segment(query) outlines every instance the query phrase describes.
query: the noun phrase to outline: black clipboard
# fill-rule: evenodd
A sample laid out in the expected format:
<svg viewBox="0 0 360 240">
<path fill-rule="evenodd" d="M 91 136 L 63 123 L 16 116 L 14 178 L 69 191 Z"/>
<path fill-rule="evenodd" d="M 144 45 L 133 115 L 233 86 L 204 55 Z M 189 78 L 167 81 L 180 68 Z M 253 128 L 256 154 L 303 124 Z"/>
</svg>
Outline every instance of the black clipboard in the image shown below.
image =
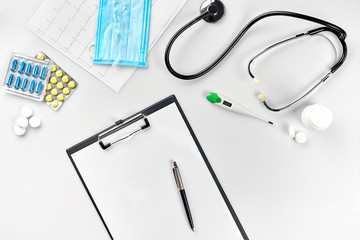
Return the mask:
<svg viewBox="0 0 360 240">
<path fill-rule="evenodd" d="M 98 142 L 105 152 L 107 148 L 110 147 L 109 144 L 104 144 L 101 140 L 101 136 L 103 136 L 110 132 L 115 132 L 112 130 L 121 128 L 122 124 L 127 123 L 139 118 L 144 118 L 145 120 L 144 128 L 148 127 L 149 123 L 147 121 L 143 116 L 148 116 L 174 103 L 176 106 L 196 146 L 201 155 L 202 158 L 224 201 L 234 221 L 244 240 L 248 240 L 249 239 L 236 213 L 233 208 L 214 171 L 192 129 L 179 103 L 174 95 L 170 95 L 170 96 L 152 105 L 125 119 L 117 121 L 115 124 L 92 136 L 66 150 L 67 153 L 75 170 L 81 181 L 88 195 L 111 239 L 114 239 L 112 233 L 102 215 L 101 211 L 98 207 L 95 201 L 72 156 L 72 155 L 85 148 L 89 146 Z"/>
</svg>

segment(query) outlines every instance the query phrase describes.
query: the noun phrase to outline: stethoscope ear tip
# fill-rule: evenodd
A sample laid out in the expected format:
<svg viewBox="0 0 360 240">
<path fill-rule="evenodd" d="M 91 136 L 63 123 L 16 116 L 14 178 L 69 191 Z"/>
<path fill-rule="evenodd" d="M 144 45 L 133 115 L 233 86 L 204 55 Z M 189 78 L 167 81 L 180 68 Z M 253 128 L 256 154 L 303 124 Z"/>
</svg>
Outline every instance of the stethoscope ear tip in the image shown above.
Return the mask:
<svg viewBox="0 0 360 240">
<path fill-rule="evenodd" d="M 259 79 L 254 77 L 253 80 L 253 81 L 255 85 L 259 85 L 260 84 L 260 80 Z"/>
<path fill-rule="evenodd" d="M 265 95 L 261 93 L 257 95 L 258 100 L 262 102 L 265 102 L 266 100 Z"/>
</svg>

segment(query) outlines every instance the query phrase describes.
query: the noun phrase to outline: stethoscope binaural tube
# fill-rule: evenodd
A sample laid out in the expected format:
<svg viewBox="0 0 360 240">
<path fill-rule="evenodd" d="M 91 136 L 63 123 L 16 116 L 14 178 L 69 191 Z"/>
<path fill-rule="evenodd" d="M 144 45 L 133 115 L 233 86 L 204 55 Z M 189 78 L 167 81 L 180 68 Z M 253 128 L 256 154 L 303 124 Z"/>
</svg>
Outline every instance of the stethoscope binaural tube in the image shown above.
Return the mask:
<svg viewBox="0 0 360 240">
<path fill-rule="evenodd" d="M 275 112 L 283 110 L 291 106 L 299 101 L 308 95 L 324 82 L 341 66 L 345 59 L 347 54 L 347 47 L 344 41 L 342 41 L 343 47 L 342 45 L 343 50 L 341 56 L 335 65 L 331 68 L 327 74 L 304 94 L 295 100 L 288 104 L 278 108 L 272 107 L 266 102 L 265 95 L 261 94 L 258 95 L 259 100 L 262 102 L 267 109 Z M 337 33 L 331 29 L 327 27 L 320 27 L 322 28 L 317 28 L 309 31 L 305 33 L 297 34 L 297 35 L 273 44 L 262 51 L 256 55 L 249 61 L 248 66 L 248 72 L 250 76 L 254 81 L 255 84 L 258 84 L 260 80 L 255 77 L 251 70 L 251 65 L 253 61 L 265 53 L 274 48 L 283 44 L 303 37 L 316 35 L 327 31 L 332 33 L 336 35 Z"/>
<path fill-rule="evenodd" d="M 218 8 L 224 5 L 218 0 L 208 0 L 203 3 L 208 3 L 207 8 L 197 17 L 178 30 L 170 40 L 165 51 L 165 64 L 170 73 L 176 77 L 183 80 L 192 80 L 200 77 L 211 71 L 216 66 L 220 63 L 235 46 L 250 28 L 259 21 L 265 18 L 275 16 L 286 16 L 305 20 L 325 26 L 323 27 L 314 29 L 306 33 L 310 35 L 325 31 L 329 31 L 336 35 L 342 46 L 342 55 L 335 64 L 335 65 L 331 67 L 330 72 L 333 73 L 344 63 L 347 55 L 347 46 L 345 41 L 347 34 L 343 29 L 329 22 L 310 16 L 288 11 L 272 11 L 264 13 L 256 17 L 249 22 L 245 26 L 238 34 L 225 50 L 209 65 L 197 73 L 188 75 L 181 74 L 174 70 L 170 62 L 169 57 L 171 49 L 176 39 L 187 29 L 199 21 L 204 19 L 206 20 L 218 14 L 218 12 L 223 15 L 224 9 Z M 282 108 L 275 109 L 268 106 L 264 100 L 264 105 L 270 110 L 275 111 L 279 111 L 286 108 L 301 99 L 315 89 L 313 89 L 291 104 Z M 325 81 L 330 75 L 327 74 L 324 78 L 320 80 L 320 83 Z M 315 87 L 315 88 L 321 84 L 317 83 Z"/>
</svg>

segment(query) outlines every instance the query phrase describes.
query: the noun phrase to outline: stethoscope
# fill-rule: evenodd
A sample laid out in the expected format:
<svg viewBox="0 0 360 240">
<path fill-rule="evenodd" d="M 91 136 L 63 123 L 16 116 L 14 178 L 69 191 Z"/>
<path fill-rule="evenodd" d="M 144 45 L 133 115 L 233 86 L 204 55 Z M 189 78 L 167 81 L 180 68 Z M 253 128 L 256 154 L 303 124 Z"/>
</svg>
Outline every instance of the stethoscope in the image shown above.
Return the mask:
<svg viewBox="0 0 360 240">
<path fill-rule="evenodd" d="M 168 70 L 176 77 L 185 80 L 192 80 L 201 77 L 209 72 L 223 60 L 226 56 L 235 46 L 249 29 L 256 23 L 265 18 L 273 16 L 284 16 L 302 19 L 323 25 L 323 27 L 316 28 L 306 32 L 298 34 L 294 36 L 271 45 L 251 59 L 248 65 L 248 72 L 255 84 L 259 84 L 260 81 L 254 75 L 251 70 L 251 65 L 254 60 L 266 52 L 276 47 L 293 40 L 308 36 L 311 36 L 325 32 L 329 32 L 335 35 L 338 39 L 342 47 L 342 53 L 335 64 L 330 69 L 327 74 L 304 94 L 300 97 L 289 104 L 279 107 L 271 107 L 267 102 L 264 94 L 259 94 L 258 99 L 264 104 L 266 108 L 272 111 L 279 111 L 288 108 L 308 95 L 329 78 L 345 61 L 347 54 L 347 46 L 345 42 L 346 36 L 346 32 L 341 28 L 333 24 L 317 18 L 293 12 L 285 11 L 273 11 L 264 13 L 256 17 L 249 22 L 247 24 L 238 34 L 226 49 L 208 66 L 199 72 L 194 74 L 186 75 L 176 72 L 171 65 L 169 58 L 171 48 L 177 38 L 186 30 L 193 25 L 201 20 L 211 23 L 214 23 L 218 21 L 223 17 L 225 10 L 223 3 L 219 0 L 207 0 L 201 4 L 200 15 L 185 25 L 179 30 L 176 32 L 167 45 L 165 53 L 165 63 Z"/>
</svg>

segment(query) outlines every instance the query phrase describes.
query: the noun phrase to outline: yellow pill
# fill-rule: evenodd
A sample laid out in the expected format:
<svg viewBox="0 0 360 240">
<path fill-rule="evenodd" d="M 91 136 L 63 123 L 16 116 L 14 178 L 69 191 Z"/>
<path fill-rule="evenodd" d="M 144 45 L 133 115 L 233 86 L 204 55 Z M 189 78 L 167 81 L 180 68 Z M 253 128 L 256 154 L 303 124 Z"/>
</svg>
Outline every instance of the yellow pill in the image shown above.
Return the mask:
<svg viewBox="0 0 360 240">
<path fill-rule="evenodd" d="M 57 87 L 58 89 L 62 89 L 64 86 L 62 82 L 58 82 L 60 83 L 57 83 Z"/>
<path fill-rule="evenodd" d="M 63 94 L 59 94 L 57 97 L 57 98 L 59 101 L 63 101 L 64 99 L 64 95 Z"/>
<path fill-rule="evenodd" d="M 62 77 L 63 74 L 61 70 L 57 70 L 59 71 L 56 71 L 56 76 L 58 77 Z"/>
<path fill-rule="evenodd" d="M 46 90 L 51 90 L 52 89 L 52 85 L 51 84 L 47 84 Z"/>
<path fill-rule="evenodd" d="M 50 82 L 54 84 L 58 83 L 57 82 L 57 78 L 55 77 L 51 77 Z"/>
<path fill-rule="evenodd" d="M 69 88 L 64 88 L 63 91 L 64 94 L 67 95 L 71 92 L 70 91 Z"/>
<path fill-rule="evenodd" d="M 52 95 L 56 96 L 58 94 L 58 90 L 56 89 L 52 89 L 51 92 Z"/>
<path fill-rule="evenodd" d="M 37 57 L 37 59 L 42 60 L 46 59 L 44 58 L 46 57 L 42 54 L 38 54 Z"/>
<path fill-rule="evenodd" d="M 55 72 L 57 69 L 55 65 L 53 65 L 51 69 L 51 72 Z"/>
<path fill-rule="evenodd" d="M 47 95 L 46 97 L 46 101 L 49 102 L 51 102 L 53 99 L 51 95 Z"/>
<path fill-rule="evenodd" d="M 75 86 L 75 82 L 74 81 L 70 81 L 68 85 L 70 88 L 74 88 Z"/>
<path fill-rule="evenodd" d="M 57 107 L 59 105 L 58 101 L 53 101 L 52 104 L 53 107 Z"/>
<path fill-rule="evenodd" d="M 63 76 L 62 79 L 63 82 L 66 83 L 69 81 L 69 77 L 67 76 Z"/>
</svg>

